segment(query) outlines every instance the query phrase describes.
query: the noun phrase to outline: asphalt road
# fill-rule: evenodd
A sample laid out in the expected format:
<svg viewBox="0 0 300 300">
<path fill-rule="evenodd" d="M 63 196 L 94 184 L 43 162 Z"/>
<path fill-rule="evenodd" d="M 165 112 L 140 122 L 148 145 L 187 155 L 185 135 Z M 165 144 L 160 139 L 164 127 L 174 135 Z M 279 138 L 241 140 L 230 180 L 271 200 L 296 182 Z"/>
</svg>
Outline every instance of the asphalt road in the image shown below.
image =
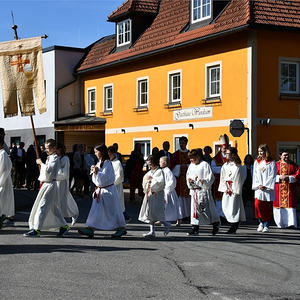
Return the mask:
<svg viewBox="0 0 300 300">
<path fill-rule="evenodd" d="M 148 230 L 148 226 L 137 221 L 139 205 L 128 205 L 129 212 L 133 217 L 133 221 L 127 225 L 128 235 L 119 240 L 109 238 L 112 232 L 103 232 L 97 231 L 94 240 L 80 236 L 76 231 L 83 226 L 91 203 L 89 198 L 76 198 L 80 211 L 79 223 L 63 238 L 56 238 L 56 231 L 42 232 L 41 238 L 26 238 L 21 235 L 28 230 L 27 220 L 34 196 L 34 192 L 16 191 L 17 212 L 15 225 L 3 228 L 0 232 L 0 299 L 145 299 L 279 299 L 283 300 L 300 299 L 300 230 L 278 230 L 273 226 L 270 233 L 257 233 L 255 222 L 251 220 L 247 223 L 243 224 L 236 235 L 225 235 L 226 226 L 222 227 L 220 234 L 212 237 L 210 226 L 203 226 L 198 237 L 187 237 L 186 233 L 191 227 L 186 223 L 179 228 L 173 227 L 168 237 L 163 237 L 163 228 L 159 228 L 156 240 L 145 240 L 141 235 Z"/>
</svg>

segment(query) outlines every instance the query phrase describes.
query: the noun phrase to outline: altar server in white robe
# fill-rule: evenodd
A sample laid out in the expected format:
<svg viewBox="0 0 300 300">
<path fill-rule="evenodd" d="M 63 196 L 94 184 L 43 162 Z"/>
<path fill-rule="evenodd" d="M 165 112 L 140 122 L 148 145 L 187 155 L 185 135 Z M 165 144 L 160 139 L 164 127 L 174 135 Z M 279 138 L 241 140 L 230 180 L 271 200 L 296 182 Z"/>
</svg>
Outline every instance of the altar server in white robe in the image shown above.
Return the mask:
<svg viewBox="0 0 300 300">
<path fill-rule="evenodd" d="M 12 162 L 4 148 L 4 138 L 0 135 L 0 229 L 2 228 L 3 222 L 7 216 L 14 216 L 15 212 L 14 197 L 13 187 L 11 177 Z"/>
<path fill-rule="evenodd" d="M 93 197 L 94 198 L 92 204 L 86 223 L 86 228 L 77 230 L 81 234 L 93 238 L 95 230 L 116 230 L 116 232 L 110 236 L 113 238 L 118 238 L 126 234 L 125 225 L 126 225 L 121 205 L 115 184 L 115 175 L 113 167 L 108 155 L 107 145 L 101 144 L 94 147 L 95 154 L 100 161 L 95 165 L 91 166 L 92 180 L 96 187 Z"/>
<path fill-rule="evenodd" d="M 188 155 L 191 163 L 188 168 L 186 176 L 187 184 L 190 190 L 191 200 L 191 219 L 192 229 L 187 235 L 198 235 L 199 231 L 199 225 L 205 225 L 212 224 L 213 226 L 212 234 L 214 235 L 218 233 L 220 223 L 220 219 L 214 200 L 212 196 L 211 187 L 213 183 L 215 178 L 213 174 L 210 166 L 207 162 L 203 160 L 203 156 L 202 149 L 192 149 Z"/>
<path fill-rule="evenodd" d="M 227 220 L 231 225 L 229 229 L 226 233 L 229 234 L 235 234 L 239 226 L 240 222 L 246 220 L 244 207 L 242 197 L 242 190 L 244 179 L 243 173 L 241 165 L 241 161 L 237 153 L 237 149 L 233 147 L 229 147 L 226 151 L 226 163 L 224 163 L 221 169 L 220 182 L 218 190 L 223 193 L 222 200 L 222 209 Z"/>
<path fill-rule="evenodd" d="M 165 237 L 169 233 L 171 225 L 170 223 L 165 221 L 165 211 L 164 194 L 165 180 L 163 171 L 159 167 L 158 159 L 154 156 L 150 155 L 147 159 L 147 164 L 150 169 L 143 177 L 143 187 L 145 195 L 143 201 L 140 211 L 138 220 L 150 224 L 150 231 L 142 235 L 146 238 L 155 238 L 155 222 L 159 221 L 164 224 L 165 228 L 164 233 Z"/>
<path fill-rule="evenodd" d="M 116 152 L 115 147 L 111 146 L 109 147 L 108 148 L 108 154 L 114 170 L 115 176 L 115 181 L 114 183 L 116 187 L 120 202 L 122 209 L 123 213 L 125 210 L 124 196 L 123 185 L 124 177 L 124 173 L 122 165 L 120 161 L 116 156 Z"/>
<path fill-rule="evenodd" d="M 159 164 L 164 174 L 165 182 L 164 194 L 165 204 L 165 217 L 166 221 L 170 222 L 180 220 L 182 219 L 182 215 L 180 201 L 177 194 L 175 189 L 176 187 L 176 178 L 168 166 L 169 164 L 169 160 L 167 156 L 162 156 L 164 157 L 160 157 L 160 159 Z"/>
<path fill-rule="evenodd" d="M 58 145 L 56 152 L 60 159 L 60 167 L 58 171 L 57 179 L 58 189 L 58 206 L 60 206 L 62 214 L 65 218 L 71 218 L 72 220 L 71 226 L 74 226 L 79 215 L 79 210 L 77 204 L 69 190 L 69 183 L 70 163 L 69 159 L 67 155 L 65 155 L 65 147 L 62 145 Z"/>
<path fill-rule="evenodd" d="M 273 202 L 275 199 L 275 191 L 276 171 L 276 167 L 275 162 L 272 158 L 268 147 L 265 143 L 258 146 L 258 156 L 254 163 L 253 170 L 253 179 L 252 188 L 255 192 L 254 191 L 255 203 L 255 217 L 258 219 L 259 223 L 257 230 L 259 232 L 269 232 L 269 225 L 272 218 L 273 212 Z"/>
<path fill-rule="evenodd" d="M 48 139 L 45 144 L 45 149 L 48 155 L 46 162 L 42 163 L 41 159 L 37 159 L 36 163 L 40 165 L 40 173 L 39 180 L 41 183 L 41 187 L 32 208 L 29 219 L 29 229 L 31 230 L 23 235 L 27 237 L 39 237 L 41 229 L 49 229 L 60 228 L 58 236 L 63 236 L 68 232 L 70 228 L 67 224 L 61 212 L 58 202 L 59 197 L 58 195 L 57 176 L 60 165 L 59 158 L 55 152 L 56 150 L 56 142 L 52 139 Z"/>
</svg>

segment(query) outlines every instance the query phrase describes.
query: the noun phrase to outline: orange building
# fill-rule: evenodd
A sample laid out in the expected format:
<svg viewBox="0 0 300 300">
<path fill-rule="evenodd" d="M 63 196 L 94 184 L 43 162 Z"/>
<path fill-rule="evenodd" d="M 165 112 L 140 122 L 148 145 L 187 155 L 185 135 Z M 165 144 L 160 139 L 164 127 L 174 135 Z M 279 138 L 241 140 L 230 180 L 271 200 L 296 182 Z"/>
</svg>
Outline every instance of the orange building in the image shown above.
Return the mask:
<svg viewBox="0 0 300 300">
<path fill-rule="evenodd" d="M 300 1 L 252 0 L 236 0 L 226 1 L 204 0 L 193 1 L 185 0 L 127 0 L 108 17 L 109 22 L 115 22 L 115 34 L 102 38 L 87 48 L 87 52 L 76 70 L 81 87 L 83 103 L 82 112 L 86 117 L 95 118 L 103 125 L 94 128 L 99 137 L 103 137 L 107 145 L 117 142 L 122 153 L 129 154 L 136 143 L 142 143 L 144 155 L 148 155 L 153 147 L 161 148 L 163 141 L 169 140 L 172 152 L 178 148 L 178 138 L 183 135 L 189 138 L 188 149 L 210 145 L 216 153 L 220 135 L 225 133 L 229 136 L 231 144 L 237 144 L 242 159 L 248 151 L 255 155 L 258 143 L 268 143 L 274 157 L 282 147 L 289 148 L 298 164 L 300 157 Z M 230 134 L 229 125 L 234 118 L 242 121 L 247 130 L 239 137 L 234 137 Z M 92 121 L 87 128 L 82 127 L 81 140 L 93 126 Z M 88 137 L 87 143 L 97 143 L 102 141 Z"/>
</svg>

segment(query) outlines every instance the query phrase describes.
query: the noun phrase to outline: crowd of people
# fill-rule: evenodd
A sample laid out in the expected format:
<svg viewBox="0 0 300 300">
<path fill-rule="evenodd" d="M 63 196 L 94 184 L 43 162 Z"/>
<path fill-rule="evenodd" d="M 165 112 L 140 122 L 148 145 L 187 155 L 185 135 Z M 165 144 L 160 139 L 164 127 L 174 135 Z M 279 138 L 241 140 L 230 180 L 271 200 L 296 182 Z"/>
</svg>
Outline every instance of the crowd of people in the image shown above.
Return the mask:
<svg viewBox="0 0 300 300">
<path fill-rule="evenodd" d="M 130 188 L 130 201 L 135 201 L 136 190 L 143 199 L 138 217 L 139 221 L 149 224 L 149 232 L 142 235 L 146 238 L 156 237 L 155 227 L 163 224 L 165 237 L 169 234 L 172 224 L 179 227 L 183 222 L 192 224 L 188 235 L 199 235 L 200 225 L 212 225 L 212 235 L 218 234 L 221 225 L 226 222 L 230 225 L 227 234 L 235 234 L 241 222 L 247 220 L 244 207 L 248 202 L 252 203 L 258 223 L 257 231 L 265 233 L 270 231 L 270 223 L 273 218 L 278 228 L 297 228 L 297 186 L 300 180 L 300 168 L 289 159 L 289 154 L 286 149 L 280 155 L 280 160 L 275 163 L 266 144 L 259 145 L 256 159 L 247 154 L 242 162 L 235 147 L 230 147 L 227 135 L 220 136 L 221 148 L 213 158 L 211 146 L 187 150 L 188 139 L 183 135 L 179 140 L 179 149 L 173 153 L 169 152 L 170 145 L 168 141 L 163 142 L 162 149 L 153 148 L 152 153 L 146 160 L 146 172 L 144 159 L 141 149 L 141 145 L 137 144 L 125 164 L 116 144 L 108 147 L 104 144 L 96 145 L 87 155 L 84 145 L 75 145 L 71 154 L 66 154 L 64 145 L 59 145 L 52 138 L 45 142 L 45 156 L 35 160 L 39 176 L 36 180 L 39 184 L 39 191 L 29 217 L 29 231 L 23 235 L 29 237 L 39 237 L 42 230 L 60 228 L 56 236 L 64 236 L 76 222 L 79 215 L 79 209 L 71 192 L 93 196 L 92 204 L 86 222 L 86 227 L 78 230 L 79 234 L 92 238 L 96 230 L 113 230 L 112 238 L 119 238 L 127 234 L 126 224 L 130 219 L 126 213 L 124 198 L 123 183 L 128 180 Z M 5 218 L 14 216 L 14 206 L 13 191 L 14 179 L 11 175 L 13 167 L 12 153 L 4 143 L 4 129 L 0 139 L 0 228 Z M 19 152 L 18 157 L 23 155 L 24 144 Z M 67 224 L 66 218 L 71 218 L 71 225 Z"/>
</svg>

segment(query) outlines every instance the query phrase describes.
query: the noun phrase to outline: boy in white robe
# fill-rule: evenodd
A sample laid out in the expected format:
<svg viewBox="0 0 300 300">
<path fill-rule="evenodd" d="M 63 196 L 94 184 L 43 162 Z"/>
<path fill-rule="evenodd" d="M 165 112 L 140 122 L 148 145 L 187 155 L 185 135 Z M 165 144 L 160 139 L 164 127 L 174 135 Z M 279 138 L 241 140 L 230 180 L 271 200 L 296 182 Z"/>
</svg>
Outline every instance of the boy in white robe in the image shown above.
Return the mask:
<svg viewBox="0 0 300 300">
<path fill-rule="evenodd" d="M 0 135 L 0 229 L 2 228 L 3 222 L 6 218 L 6 216 L 13 216 L 15 213 L 14 198 L 13 187 L 12 183 L 11 176 L 12 163 L 7 153 L 4 148 L 4 138 Z"/>
<path fill-rule="evenodd" d="M 168 168 L 169 160 L 167 156 L 163 156 L 162 158 L 161 156 L 159 163 L 162 170 L 164 174 L 165 182 L 164 194 L 165 198 L 165 218 L 167 222 L 177 221 L 182 219 L 182 214 L 181 210 L 180 201 L 178 197 L 175 189 L 176 187 L 176 179 L 174 175 L 170 169 Z"/>
<path fill-rule="evenodd" d="M 165 221 L 165 213 L 164 194 L 164 190 L 165 184 L 164 175 L 163 171 L 159 168 L 158 164 L 158 160 L 154 156 L 150 155 L 147 159 L 147 163 L 150 169 L 150 171 L 145 174 L 143 178 L 143 187 L 145 195 L 143 201 L 140 211 L 139 215 L 138 220 L 146 223 L 150 223 L 150 231 L 142 235 L 146 238 L 155 238 L 155 227 L 154 225 L 157 220 L 163 223 L 165 227 L 164 234 L 165 236 L 169 233 L 171 225 L 170 223 Z"/>
<path fill-rule="evenodd" d="M 26 237 L 39 237 L 42 229 L 60 228 L 59 232 L 56 236 L 63 236 L 68 232 L 70 228 L 67 224 L 60 210 L 58 203 L 59 196 L 58 198 L 57 176 L 60 165 L 59 158 L 55 152 L 56 150 L 56 142 L 52 139 L 48 139 L 45 144 L 45 148 L 48 155 L 46 162 L 42 163 L 41 159 L 37 159 L 36 162 L 40 167 L 40 173 L 39 180 L 42 184 L 33 206 L 29 218 L 29 231 L 23 235 Z"/>
<path fill-rule="evenodd" d="M 244 178 L 241 165 L 241 161 L 237 153 L 237 149 L 233 147 L 229 147 L 226 151 L 226 163 L 221 167 L 220 181 L 218 189 L 221 192 L 223 192 L 222 201 L 222 209 L 227 220 L 231 225 L 229 229 L 226 233 L 229 234 L 235 234 L 239 226 L 240 222 L 246 220 L 243 202 L 242 197 L 242 190 Z"/>
<path fill-rule="evenodd" d="M 199 225 L 205 225 L 212 224 L 213 226 L 212 234 L 214 235 L 218 233 L 219 229 L 220 219 L 211 191 L 211 187 L 213 183 L 215 178 L 212 172 L 210 165 L 205 161 L 203 159 L 202 149 L 194 149 L 190 151 L 189 156 L 191 164 L 189 166 L 186 176 L 187 184 L 190 190 L 191 200 L 191 219 L 192 229 L 187 235 L 198 235 L 199 231 Z"/>
<path fill-rule="evenodd" d="M 60 207 L 62 215 L 66 218 L 72 218 L 71 226 L 74 226 L 79 215 L 79 212 L 77 204 L 69 190 L 69 179 L 70 165 L 70 161 L 67 155 L 65 155 L 65 149 L 63 145 L 58 145 L 56 152 L 60 159 L 60 167 L 58 171 L 57 179 L 58 189 L 58 195 L 59 197 L 58 202 L 58 206 Z"/>
</svg>

